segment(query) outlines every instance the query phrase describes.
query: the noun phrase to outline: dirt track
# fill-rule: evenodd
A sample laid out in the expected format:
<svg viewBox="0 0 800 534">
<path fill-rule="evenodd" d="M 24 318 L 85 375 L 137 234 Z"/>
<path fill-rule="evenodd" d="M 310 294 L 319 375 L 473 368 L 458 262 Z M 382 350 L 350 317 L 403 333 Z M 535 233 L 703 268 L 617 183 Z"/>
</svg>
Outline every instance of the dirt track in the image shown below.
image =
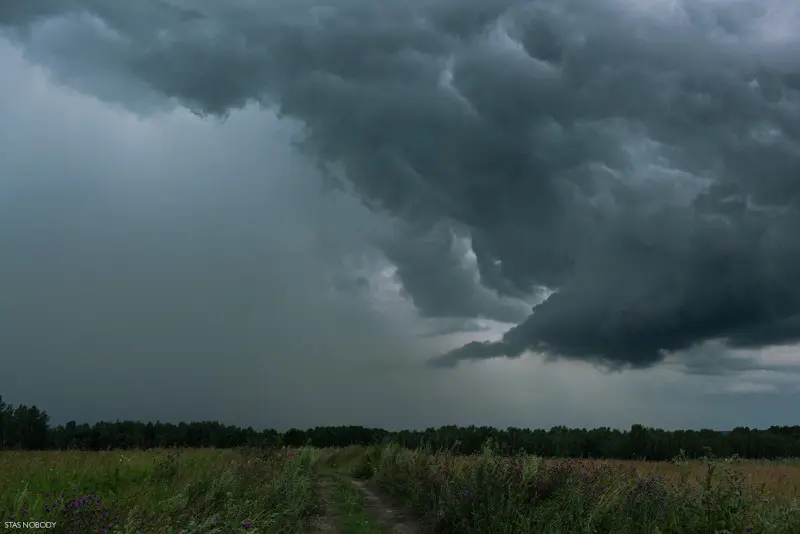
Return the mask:
<svg viewBox="0 0 800 534">
<path fill-rule="evenodd" d="M 380 526 L 382 531 L 387 534 L 427 534 L 428 531 L 424 529 L 420 523 L 409 514 L 380 495 L 372 483 L 344 476 L 340 476 L 343 483 L 351 484 L 362 493 L 365 513 Z M 340 516 L 336 508 L 332 494 L 335 481 L 329 476 L 322 475 L 320 479 L 320 488 L 322 509 L 319 516 L 314 523 L 311 534 L 349 534 L 344 532 L 341 526 Z"/>
<path fill-rule="evenodd" d="M 319 480 L 319 489 L 322 501 L 320 515 L 316 519 L 312 527 L 311 534 L 341 534 L 338 518 L 338 513 L 333 505 L 331 497 L 331 479 L 323 475 Z"/>
<path fill-rule="evenodd" d="M 373 485 L 365 481 L 354 479 L 350 479 L 351 483 L 361 490 L 364 497 L 365 506 L 372 517 L 385 527 L 385 531 L 389 534 L 423 534 L 426 532 L 422 527 L 418 521 L 398 507 L 394 506 L 381 496 L 377 492 Z"/>
</svg>

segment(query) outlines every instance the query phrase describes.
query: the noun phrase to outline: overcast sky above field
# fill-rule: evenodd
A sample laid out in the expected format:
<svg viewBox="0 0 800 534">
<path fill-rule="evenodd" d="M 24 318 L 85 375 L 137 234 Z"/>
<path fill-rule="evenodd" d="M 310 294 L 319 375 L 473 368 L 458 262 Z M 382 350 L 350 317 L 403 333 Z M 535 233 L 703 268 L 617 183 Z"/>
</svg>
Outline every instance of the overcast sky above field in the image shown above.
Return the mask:
<svg viewBox="0 0 800 534">
<path fill-rule="evenodd" d="M 57 421 L 110 419 L 213 420 L 263 427 L 357 424 L 395 428 L 449 424 L 611 426 L 713 427 L 795 425 L 800 389 L 800 38 L 800 4 L 793 0 L 350 0 L 218 1 L 204 0 L 29 0 L 0 2 L 0 394 L 13 403 L 39 404 Z"/>
</svg>

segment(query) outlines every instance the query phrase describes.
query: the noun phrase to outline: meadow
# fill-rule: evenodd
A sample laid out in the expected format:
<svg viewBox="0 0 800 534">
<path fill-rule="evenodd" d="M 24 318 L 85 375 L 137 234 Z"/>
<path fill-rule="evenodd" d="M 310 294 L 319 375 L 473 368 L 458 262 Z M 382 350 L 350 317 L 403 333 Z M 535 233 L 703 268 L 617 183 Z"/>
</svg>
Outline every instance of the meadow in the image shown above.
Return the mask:
<svg viewBox="0 0 800 534">
<path fill-rule="evenodd" d="M 20 531 L 22 521 L 53 521 L 57 527 L 46 532 L 85 534 L 96 532 L 167 533 L 300 532 L 307 527 L 316 510 L 316 480 L 312 468 L 316 452 L 310 449 L 270 451 L 267 455 L 257 451 L 196 449 L 190 450 L 111 451 L 107 452 L 51 451 L 0 452 L 0 517 L 17 525 L 6 523 L 4 532 Z"/>
<path fill-rule="evenodd" d="M 325 460 L 338 469 L 372 481 L 379 490 L 409 508 L 436 532 L 469 534 L 556 533 L 684 534 L 765 533 L 797 534 L 800 529 L 800 465 L 796 462 L 770 462 L 706 459 L 702 461 L 644 462 L 541 459 L 533 456 L 500 457 L 488 445 L 482 454 L 466 457 L 387 445 L 382 447 L 342 449 Z"/>
<path fill-rule="evenodd" d="M 796 534 L 800 531 L 800 464 L 791 461 L 685 460 L 678 458 L 672 462 L 544 459 L 529 455 L 499 456 L 488 443 L 481 454 L 466 456 L 389 445 L 319 449 L 309 447 L 269 449 L 192 449 L 92 452 L 66 451 L 0 452 L 0 513 L 5 521 L 55 521 L 57 526 L 48 532 L 84 534 L 89 532 L 210 533 L 233 532 L 283 533 L 313 533 L 318 515 L 335 511 L 331 532 L 346 534 L 391 532 L 389 526 L 373 520 L 350 479 L 355 476 L 392 503 L 415 515 L 430 532 L 446 534 L 594 533 L 659 534 L 759 533 Z M 19 531 L 12 522 L 2 532 Z"/>
</svg>

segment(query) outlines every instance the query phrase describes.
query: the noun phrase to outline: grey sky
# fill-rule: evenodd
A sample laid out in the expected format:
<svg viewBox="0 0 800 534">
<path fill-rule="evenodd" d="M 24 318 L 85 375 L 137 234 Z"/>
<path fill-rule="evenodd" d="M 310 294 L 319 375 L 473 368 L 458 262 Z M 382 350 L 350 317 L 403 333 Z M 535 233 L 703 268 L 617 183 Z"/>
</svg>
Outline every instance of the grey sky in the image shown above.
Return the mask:
<svg viewBox="0 0 800 534">
<path fill-rule="evenodd" d="M 530 426 L 571 425 L 757 426 L 789 422 L 800 397 L 800 239 L 800 35 L 800 12 L 793 2 L 776 0 L 666 2 L 659 0 L 547 1 L 433 0 L 265 2 L 42 0 L 0 4 L 0 393 L 13 402 L 38 402 L 58 419 L 218 419 L 257 426 L 361 424 L 391 428 L 456 423 Z"/>
</svg>

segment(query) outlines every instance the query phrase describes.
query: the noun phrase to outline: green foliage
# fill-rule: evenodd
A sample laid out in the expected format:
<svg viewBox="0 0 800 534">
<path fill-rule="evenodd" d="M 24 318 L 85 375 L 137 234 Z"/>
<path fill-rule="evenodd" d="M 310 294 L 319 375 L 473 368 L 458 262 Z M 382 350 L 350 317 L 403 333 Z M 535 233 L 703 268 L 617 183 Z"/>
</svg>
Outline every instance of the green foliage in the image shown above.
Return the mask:
<svg viewBox="0 0 800 534">
<path fill-rule="evenodd" d="M 716 534 L 750 532 L 784 534 L 800 533 L 800 504 L 796 501 L 779 501 L 752 484 L 730 463 L 709 458 L 705 459 L 705 476 L 699 483 L 686 475 L 668 479 L 657 474 L 642 474 L 634 467 L 627 468 L 602 462 L 561 460 L 549 461 L 531 455 L 499 456 L 493 442 L 486 442 L 481 453 L 467 457 L 441 452 L 405 449 L 395 444 L 362 450 L 363 463 L 355 463 L 357 470 L 368 464 L 381 489 L 413 510 L 441 534 L 607 533 L 612 534 Z"/>
<path fill-rule="evenodd" d="M 375 473 L 375 466 L 379 463 L 382 448 L 379 446 L 371 446 L 366 449 L 365 452 L 359 451 L 360 453 L 355 462 L 351 473 L 355 478 L 365 479 L 372 478 Z"/>
<path fill-rule="evenodd" d="M 509 456 L 521 451 L 546 457 L 666 460 L 697 459 L 713 454 L 730 458 L 771 459 L 800 457 L 800 426 L 774 427 L 764 430 L 737 428 L 730 432 L 682 430 L 668 431 L 633 425 L 628 432 L 610 428 L 574 429 L 558 426 L 549 430 L 535 429 L 447 426 L 419 431 L 407 430 L 396 432 L 357 426 L 319 427 L 303 430 L 294 428 L 282 433 L 271 429 L 260 431 L 208 421 L 176 424 L 127 421 L 101 422 L 91 425 L 72 422 L 54 427 L 49 426 L 47 413 L 35 407 L 5 405 L 0 397 L 0 449 L 73 449 L 88 450 L 141 449 L 175 447 L 255 448 L 266 451 L 278 450 L 285 446 L 296 447 L 338 448 L 356 445 L 364 446 L 392 443 L 411 449 L 447 450 L 454 454 L 470 455 L 481 452 L 489 439 L 494 453 Z"/>
<path fill-rule="evenodd" d="M 349 534 L 380 534 L 384 531 L 366 510 L 361 492 L 343 480 L 337 479 L 334 484 L 333 495 L 334 503 L 340 516 L 339 521 L 342 532 Z"/>
<path fill-rule="evenodd" d="M 157 451 L 122 454 L 103 452 L 0 452 L 0 516 L 5 520 L 55 521 L 58 527 L 50 532 L 82 534 L 98 530 L 109 532 L 194 533 L 249 532 L 272 533 L 301 532 L 317 510 L 315 466 L 320 453 L 309 449 L 292 450 L 282 449 L 263 455 L 230 450 Z"/>
</svg>

